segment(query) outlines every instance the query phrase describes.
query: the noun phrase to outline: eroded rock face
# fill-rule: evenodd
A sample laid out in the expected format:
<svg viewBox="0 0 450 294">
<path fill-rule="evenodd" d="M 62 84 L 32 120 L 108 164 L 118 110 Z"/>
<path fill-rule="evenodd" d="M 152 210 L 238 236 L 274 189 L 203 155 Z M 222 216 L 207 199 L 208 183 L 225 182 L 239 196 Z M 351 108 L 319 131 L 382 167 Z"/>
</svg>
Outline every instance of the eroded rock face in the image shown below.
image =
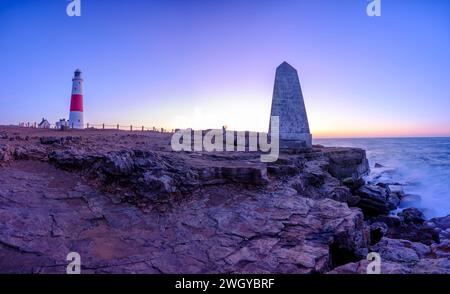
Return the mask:
<svg viewBox="0 0 450 294">
<path fill-rule="evenodd" d="M 419 209 L 415 208 L 407 208 L 398 214 L 403 220 L 406 223 L 419 224 L 419 225 L 424 223 L 425 219 L 425 217 L 424 215 Z"/>
<path fill-rule="evenodd" d="M 174 203 L 170 211 L 162 212 L 141 210 L 134 205 L 114 201 L 113 195 L 98 192 L 74 173 L 59 170 L 46 163 L 32 162 L 18 162 L 0 170 L 0 268 L 2 273 L 65 273 L 66 254 L 76 250 L 82 257 L 82 272 L 87 273 L 314 273 L 323 273 L 342 263 L 359 259 L 367 254 L 368 234 L 360 209 L 349 209 L 346 204 L 329 199 L 315 200 L 300 197 L 296 192 L 278 187 L 272 192 L 264 192 L 253 189 L 242 189 L 232 183 L 225 187 L 211 186 L 203 188 L 202 196 Z M 158 179 L 164 184 L 165 179 Z"/>
<path fill-rule="evenodd" d="M 449 232 L 450 224 L 450 216 L 440 218 L 436 218 L 422 224 L 418 223 L 413 224 L 410 220 L 403 219 L 404 215 L 396 221 L 389 221 L 387 217 L 383 222 L 373 223 L 370 229 L 381 228 L 385 230 L 384 234 L 390 237 L 383 237 L 368 249 L 371 251 L 379 253 L 381 258 L 381 273 L 390 274 L 446 274 L 450 273 L 450 236 Z M 367 273 L 367 266 L 369 263 L 366 259 L 361 261 L 345 264 L 334 269 L 331 273 L 336 273 L 340 274 L 344 273 L 351 274 L 358 273 L 363 274 Z M 390 231 L 393 226 L 398 228 L 406 224 L 410 225 L 423 226 L 412 228 L 408 226 L 403 234 L 396 235 Z M 438 234 L 437 239 L 433 234 L 433 238 L 427 237 L 423 230 L 432 230 Z M 409 239 L 417 239 L 417 242 L 401 239 L 401 237 L 407 237 L 416 236 L 416 234 L 422 236 Z M 416 213 L 411 210 L 405 214 Z M 382 217 L 377 220 L 381 221 Z"/>
<path fill-rule="evenodd" d="M 62 169 L 80 171 L 88 178 L 100 179 L 102 186 L 110 187 L 121 187 L 128 188 L 139 196 L 151 200 L 157 200 L 168 199 L 173 192 L 180 194 L 193 192 L 194 190 L 204 186 L 231 183 L 237 183 L 255 185 L 264 185 L 268 182 L 266 166 L 258 163 L 250 164 L 227 164 L 223 161 L 215 162 L 209 162 L 205 160 L 197 159 L 188 162 L 189 158 L 179 156 L 175 153 L 165 153 L 137 150 L 127 150 L 103 154 L 80 152 L 76 150 L 57 150 L 49 154 L 49 161 Z"/>
<path fill-rule="evenodd" d="M 450 260 L 434 254 L 429 246 L 419 243 L 402 240 L 385 238 L 380 242 L 371 248 L 371 252 L 378 252 L 381 257 L 381 274 L 434 274 L 438 273 L 445 274 L 450 273 Z M 369 261 L 364 260 L 354 263 L 350 263 L 336 268 L 330 273 L 341 274 L 366 274 Z"/>
<path fill-rule="evenodd" d="M 361 198 L 357 205 L 358 207 L 362 208 L 365 213 L 369 215 L 375 215 L 384 214 L 384 215 L 388 214 L 391 209 L 389 206 L 389 193 L 386 188 L 374 185 L 365 185 L 358 190 L 357 195 Z"/>
<path fill-rule="evenodd" d="M 420 242 L 424 244 L 429 245 L 440 241 L 439 234 L 439 230 L 434 223 L 424 223 L 423 215 L 418 209 L 411 208 L 399 213 L 399 217 L 391 216 L 380 216 L 369 220 L 372 230 L 372 234 L 377 235 L 381 238 L 383 236 L 396 239 L 403 239 L 415 242 Z"/>
<path fill-rule="evenodd" d="M 326 148 L 324 152 L 326 156 L 328 156 L 330 163 L 329 172 L 335 177 L 342 180 L 348 178 L 352 178 L 357 179 L 363 176 L 368 174 L 370 171 L 368 160 L 367 161 L 365 150 L 357 148 Z"/>
<path fill-rule="evenodd" d="M 268 174 L 280 179 L 286 178 L 298 193 L 308 198 L 317 199 L 328 198 L 342 202 L 348 202 L 351 196 L 350 190 L 328 172 L 330 165 L 330 154 L 344 154 L 348 160 L 345 167 L 349 172 L 353 168 L 353 174 L 358 174 L 359 166 L 365 161 L 361 159 L 362 153 L 357 148 L 355 152 L 344 152 L 340 149 L 324 152 L 317 150 L 306 151 L 300 154 L 284 155 L 278 162 L 267 165 L 259 162 L 259 155 L 255 154 L 243 161 L 238 157 L 230 161 L 230 157 L 225 156 L 221 157 L 206 155 L 199 157 L 194 154 L 190 155 L 186 154 L 146 151 L 137 149 L 101 154 L 70 149 L 52 151 L 49 155 L 49 160 L 59 167 L 71 170 L 81 170 L 87 175 L 102 179 L 104 185 L 117 184 L 127 188 L 147 199 L 155 200 L 168 199 L 172 193 L 190 193 L 201 186 L 234 183 L 257 185 L 266 185 L 269 181 Z"/>
</svg>

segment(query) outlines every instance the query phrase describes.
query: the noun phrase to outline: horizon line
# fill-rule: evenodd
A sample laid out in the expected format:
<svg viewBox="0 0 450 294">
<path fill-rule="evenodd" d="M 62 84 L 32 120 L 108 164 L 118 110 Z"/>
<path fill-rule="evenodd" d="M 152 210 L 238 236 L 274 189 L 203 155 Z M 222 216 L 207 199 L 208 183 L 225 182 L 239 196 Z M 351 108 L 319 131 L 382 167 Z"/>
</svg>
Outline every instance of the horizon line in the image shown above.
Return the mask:
<svg viewBox="0 0 450 294">
<path fill-rule="evenodd" d="M 334 140 L 357 139 L 403 139 L 426 138 L 450 138 L 450 134 L 446 135 L 419 135 L 415 136 L 411 135 L 386 136 L 380 135 L 382 136 L 345 136 L 341 137 L 327 136 L 314 136 L 314 133 L 312 133 L 313 139 L 324 140 Z M 35 127 L 20 126 L 16 124 L 0 124 L 0 127 L 6 127 L 29 128 L 33 128 Z M 119 124 L 121 128 L 122 127 L 128 127 L 130 126 L 137 127 L 136 132 L 142 127 L 142 125 L 136 125 L 130 124 L 126 125 Z M 162 127 L 162 128 L 166 130 L 170 130 L 183 129 L 181 128 L 168 128 Z M 268 132 L 263 132 L 247 130 L 245 131 L 248 132 L 266 133 Z M 115 128 L 105 128 L 105 130 L 118 130 Z M 116 126 L 117 124 L 106 124 L 105 122 L 105 126 L 112 126 L 112 125 Z M 212 128 L 206 128 L 201 130 L 208 130 Z M 157 129 L 162 129 L 159 127 L 153 126 Z M 92 126 L 97 125 L 102 125 L 100 124 L 92 124 Z M 150 128 L 144 126 L 146 130 Z M 100 128 L 93 128 L 96 129 L 103 130 Z M 232 131 L 239 131 L 237 130 L 229 130 Z M 119 129 L 123 131 L 127 130 Z"/>
</svg>

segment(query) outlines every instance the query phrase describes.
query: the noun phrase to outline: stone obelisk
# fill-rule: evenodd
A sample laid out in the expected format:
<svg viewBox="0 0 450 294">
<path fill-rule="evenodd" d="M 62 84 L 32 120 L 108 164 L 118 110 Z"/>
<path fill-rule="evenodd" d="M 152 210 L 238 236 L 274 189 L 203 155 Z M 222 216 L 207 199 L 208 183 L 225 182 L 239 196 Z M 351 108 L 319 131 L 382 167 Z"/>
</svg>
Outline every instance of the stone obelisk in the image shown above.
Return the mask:
<svg viewBox="0 0 450 294">
<path fill-rule="evenodd" d="M 309 125 L 305 106 L 297 70 L 286 62 L 284 62 L 277 68 L 276 72 L 271 111 L 271 116 L 279 116 L 279 128 L 280 150 L 294 150 L 312 147 L 312 136 L 309 129 Z"/>
</svg>

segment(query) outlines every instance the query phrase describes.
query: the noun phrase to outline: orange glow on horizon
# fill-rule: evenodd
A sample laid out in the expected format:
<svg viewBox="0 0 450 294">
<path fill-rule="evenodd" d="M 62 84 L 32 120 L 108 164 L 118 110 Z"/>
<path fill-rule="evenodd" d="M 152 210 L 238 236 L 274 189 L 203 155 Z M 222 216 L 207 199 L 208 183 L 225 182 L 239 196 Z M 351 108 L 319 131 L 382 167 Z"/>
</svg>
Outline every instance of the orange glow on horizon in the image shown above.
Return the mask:
<svg viewBox="0 0 450 294">
<path fill-rule="evenodd" d="M 314 138 L 351 138 L 368 137 L 366 138 L 375 137 L 450 137 L 450 130 L 443 128 L 438 129 L 436 128 L 396 128 L 384 129 L 380 128 L 368 129 L 357 128 L 353 129 L 339 129 L 339 130 L 328 128 L 330 129 L 311 129 Z"/>
</svg>

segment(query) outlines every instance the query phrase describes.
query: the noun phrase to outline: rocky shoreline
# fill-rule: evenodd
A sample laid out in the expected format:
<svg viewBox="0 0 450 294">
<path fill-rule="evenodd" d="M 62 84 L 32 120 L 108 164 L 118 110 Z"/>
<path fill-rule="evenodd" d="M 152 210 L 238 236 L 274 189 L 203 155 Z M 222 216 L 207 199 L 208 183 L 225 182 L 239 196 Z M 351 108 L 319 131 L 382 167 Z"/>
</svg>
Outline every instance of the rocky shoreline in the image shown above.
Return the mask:
<svg viewBox="0 0 450 294">
<path fill-rule="evenodd" d="M 427 220 L 418 209 L 408 208 L 395 215 L 390 214 L 409 199 L 398 185 L 365 182 L 364 177 L 371 171 L 364 150 L 356 148 L 331 148 L 315 146 L 310 150 L 281 154 L 277 163 L 260 163 L 258 153 L 233 152 L 203 153 L 171 152 L 169 144 L 171 134 L 91 130 L 63 132 L 0 126 L 0 273 L 66 273 L 66 254 L 73 251 L 81 253 L 83 273 L 366 273 L 368 252 L 380 253 L 382 273 L 450 273 L 450 216 Z"/>
</svg>

